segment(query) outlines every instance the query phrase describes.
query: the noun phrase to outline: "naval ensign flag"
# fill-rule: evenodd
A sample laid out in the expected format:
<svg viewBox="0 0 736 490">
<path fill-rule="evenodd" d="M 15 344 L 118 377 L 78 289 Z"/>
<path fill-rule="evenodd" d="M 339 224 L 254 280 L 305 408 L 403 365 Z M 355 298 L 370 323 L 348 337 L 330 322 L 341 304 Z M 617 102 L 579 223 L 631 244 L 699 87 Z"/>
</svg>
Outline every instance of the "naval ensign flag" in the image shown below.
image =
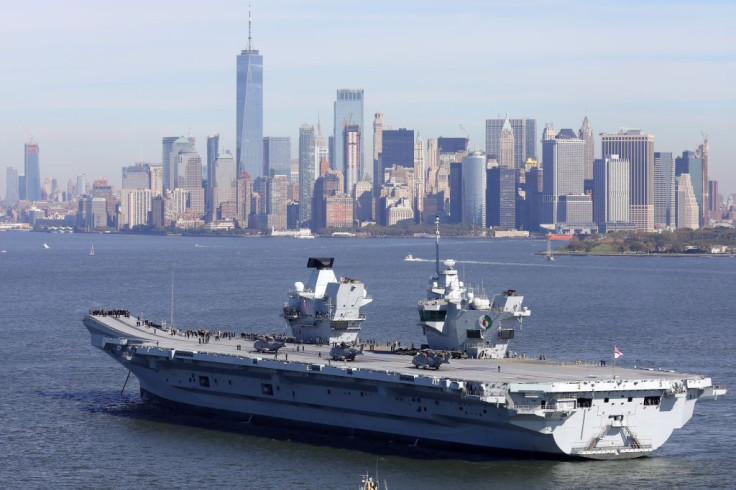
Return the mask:
<svg viewBox="0 0 736 490">
<path fill-rule="evenodd" d="M 617 347 L 614 347 L 614 357 L 615 359 L 619 358 L 622 354 Z"/>
</svg>

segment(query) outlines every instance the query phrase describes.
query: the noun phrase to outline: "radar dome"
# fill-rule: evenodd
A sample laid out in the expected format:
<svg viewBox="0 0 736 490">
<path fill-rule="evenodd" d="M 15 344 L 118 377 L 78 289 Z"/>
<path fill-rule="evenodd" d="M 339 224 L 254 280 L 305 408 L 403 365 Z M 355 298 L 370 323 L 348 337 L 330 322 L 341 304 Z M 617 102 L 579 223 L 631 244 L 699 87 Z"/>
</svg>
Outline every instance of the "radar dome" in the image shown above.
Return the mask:
<svg viewBox="0 0 736 490">
<path fill-rule="evenodd" d="M 304 284 L 301 282 L 295 282 L 294 284 L 294 288 L 297 292 L 301 292 L 304 291 Z"/>
</svg>

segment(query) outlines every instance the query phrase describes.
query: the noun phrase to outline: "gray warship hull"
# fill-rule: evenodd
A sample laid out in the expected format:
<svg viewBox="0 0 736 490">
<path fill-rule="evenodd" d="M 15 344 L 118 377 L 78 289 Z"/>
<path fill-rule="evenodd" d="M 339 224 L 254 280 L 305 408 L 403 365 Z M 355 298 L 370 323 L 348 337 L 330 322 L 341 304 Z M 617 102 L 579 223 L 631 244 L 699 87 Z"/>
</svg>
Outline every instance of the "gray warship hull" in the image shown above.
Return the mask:
<svg viewBox="0 0 736 490">
<path fill-rule="evenodd" d="M 650 454 L 666 441 L 674 429 L 680 428 L 691 418 L 697 398 L 726 392 L 713 386 L 709 378 L 688 374 L 640 370 L 618 369 L 614 379 L 610 367 L 512 359 L 454 360 L 437 371 L 414 369 L 410 356 L 366 351 L 353 363 L 328 361 L 330 346 L 306 345 L 301 351 L 289 343 L 277 356 L 252 352 L 252 343 L 238 338 L 201 343 L 199 338 L 158 328 L 119 309 L 112 313 L 95 311 L 83 319 L 93 345 L 107 353 L 137 377 L 142 391 L 154 398 L 201 409 L 229 412 L 247 417 L 278 419 L 294 423 L 409 438 L 419 444 L 427 442 L 498 451 L 518 451 L 540 453 L 558 457 L 602 459 L 633 458 Z"/>
</svg>

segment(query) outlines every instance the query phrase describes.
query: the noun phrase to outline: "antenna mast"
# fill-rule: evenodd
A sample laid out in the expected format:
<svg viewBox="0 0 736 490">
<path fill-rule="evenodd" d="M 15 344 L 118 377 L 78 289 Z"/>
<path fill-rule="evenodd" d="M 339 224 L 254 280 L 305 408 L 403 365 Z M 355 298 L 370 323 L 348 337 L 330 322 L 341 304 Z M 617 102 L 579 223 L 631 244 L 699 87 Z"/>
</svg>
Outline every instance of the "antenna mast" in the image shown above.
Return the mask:
<svg viewBox="0 0 736 490">
<path fill-rule="evenodd" d="M 248 50 L 249 52 L 252 48 L 251 41 L 252 41 L 251 34 L 251 5 L 249 2 L 249 7 L 248 28 Z"/>
<path fill-rule="evenodd" d="M 438 279 L 440 274 L 439 255 L 439 246 L 440 234 L 439 227 L 440 221 L 439 216 L 435 216 L 435 223 L 436 231 L 435 229 L 436 241 L 436 272 Z"/>
<path fill-rule="evenodd" d="M 173 328 L 174 310 L 174 272 L 172 269 L 171 278 L 171 289 L 170 320 L 170 324 L 169 328 Z"/>
</svg>

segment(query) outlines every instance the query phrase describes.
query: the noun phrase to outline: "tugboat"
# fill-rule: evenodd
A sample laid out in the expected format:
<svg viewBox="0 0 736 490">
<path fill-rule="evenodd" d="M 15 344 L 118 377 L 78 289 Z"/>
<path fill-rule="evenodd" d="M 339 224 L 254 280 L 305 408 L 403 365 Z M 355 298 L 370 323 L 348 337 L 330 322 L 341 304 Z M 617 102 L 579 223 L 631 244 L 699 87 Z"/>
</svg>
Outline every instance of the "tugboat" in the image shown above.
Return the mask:
<svg viewBox="0 0 736 490">
<path fill-rule="evenodd" d="M 343 343 L 350 344 L 356 342 L 362 324 L 366 316 L 359 309 L 373 301 L 367 293 L 364 285 L 359 279 L 337 278 L 332 269 L 334 258 L 312 258 L 308 259 L 307 267 L 313 270 L 307 284 L 297 281 L 289 292 L 289 298 L 283 307 L 282 315 L 297 341 L 312 344 L 318 343 L 337 344 Z"/>
<path fill-rule="evenodd" d="M 427 299 L 419 301 L 418 308 L 420 323 L 430 349 L 460 351 L 472 358 L 502 358 L 508 356 L 508 343 L 514 336 L 514 326 L 520 325 L 524 317 L 530 316 L 530 310 L 522 306 L 523 298 L 513 290 L 508 290 L 494 296 L 490 301 L 483 291 L 476 292 L 459 280 L 454 260 L 448 258 L 440 263 L 439 252 L 439 218 L 436 218 L 436 274 L 430 278 L 427 288 Z"/>
</svg>

